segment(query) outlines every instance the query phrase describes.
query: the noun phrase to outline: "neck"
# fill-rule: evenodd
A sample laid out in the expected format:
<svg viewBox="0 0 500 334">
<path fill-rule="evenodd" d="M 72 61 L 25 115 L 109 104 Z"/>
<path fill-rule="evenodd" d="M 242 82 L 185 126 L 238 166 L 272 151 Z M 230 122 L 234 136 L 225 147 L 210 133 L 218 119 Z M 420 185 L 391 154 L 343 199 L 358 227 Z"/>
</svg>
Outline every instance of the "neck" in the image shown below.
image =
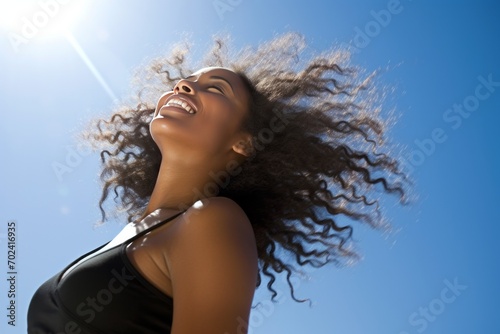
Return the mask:
<svg viewBox="0 0 500 334">
<path fill-rule="evenodd" d="M 216 183 L 212 180 L 210 176 L 212 168 L 203 166 L 197 166 L 195 167 L 169 163 L 162 161 L 156 183 L 145 211 L 139 220 L 140 220 L 159 208 L 163 209 L 162 211 L 170 210 L 172 214 L 185 210 L 197 201 L 203 198 L 215 196 L 217 189 Z"/>
</svg>

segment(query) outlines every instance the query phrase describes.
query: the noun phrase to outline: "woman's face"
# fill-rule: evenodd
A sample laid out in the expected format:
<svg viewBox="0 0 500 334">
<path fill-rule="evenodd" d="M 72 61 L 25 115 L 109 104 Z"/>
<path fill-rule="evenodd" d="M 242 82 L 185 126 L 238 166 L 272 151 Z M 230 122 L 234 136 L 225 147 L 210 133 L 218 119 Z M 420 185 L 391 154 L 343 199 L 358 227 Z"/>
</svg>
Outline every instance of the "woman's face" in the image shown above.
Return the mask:
<svg viewBox="0 0 500 334">
<path fill-rule="evenodd" d="M 178 158 L 185 162 L 199 163 L 211 159 L 225 160 L 236 153 L 245 154 L 237 148 L 250 136 L 241 130 L 242 122 L 248 112 L 249 92 L 239 75 L 229 69 L 216 67 L 203 68 L 177 83 L 173 90 L 163 94 L 158 101 L 153 119 L 150 125 L 151 134 L 163 155 L 167 154 L 171 157 Z"/>
</svg>

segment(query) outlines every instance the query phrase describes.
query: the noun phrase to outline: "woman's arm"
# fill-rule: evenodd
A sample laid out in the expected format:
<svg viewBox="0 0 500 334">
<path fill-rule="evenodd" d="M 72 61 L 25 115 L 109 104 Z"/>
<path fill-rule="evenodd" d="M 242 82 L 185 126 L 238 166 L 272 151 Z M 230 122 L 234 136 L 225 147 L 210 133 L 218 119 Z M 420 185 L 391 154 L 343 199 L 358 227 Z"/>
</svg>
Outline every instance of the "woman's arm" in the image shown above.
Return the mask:
<svg viewBox="0 0 500 334">
<path fill-rule="evenodd" d="M 190 208 L 173 229 L 168 248 L 167 262 L 172 282 L 174 306 L 174 314 L 172 334 L 208 334 L 245 333 L 257 280 L 258 268 L 257 264 L 258 258 L 253 230 L 247 217 L 241 208 L 233 201 L 227 198 L 216 197 L 203 200 L 203 206 Z"/>
</svg>

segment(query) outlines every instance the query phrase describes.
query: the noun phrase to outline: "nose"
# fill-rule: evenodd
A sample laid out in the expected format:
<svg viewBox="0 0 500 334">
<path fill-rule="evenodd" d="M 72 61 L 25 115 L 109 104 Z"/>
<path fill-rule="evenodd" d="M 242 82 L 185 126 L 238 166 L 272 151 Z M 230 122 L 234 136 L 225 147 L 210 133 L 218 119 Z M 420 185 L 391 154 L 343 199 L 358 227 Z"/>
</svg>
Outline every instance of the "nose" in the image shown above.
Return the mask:
<svg viewBox="0 0 500 334">
<path fill-rule="evenodd" d="M 175 93 L 181 93 L 194 94 L 194 83 L 190 81 L 183 79 L 182 79 L 175 85 L 174 90 Z"/>
</svg>

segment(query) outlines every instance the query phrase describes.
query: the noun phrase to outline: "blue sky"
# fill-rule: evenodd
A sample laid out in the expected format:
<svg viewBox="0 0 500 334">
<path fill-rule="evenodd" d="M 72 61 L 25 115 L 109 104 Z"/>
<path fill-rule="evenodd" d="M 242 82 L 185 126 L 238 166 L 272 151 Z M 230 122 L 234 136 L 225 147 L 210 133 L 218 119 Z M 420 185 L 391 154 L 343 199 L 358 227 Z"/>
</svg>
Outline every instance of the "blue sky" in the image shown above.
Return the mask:
<svg viewBox="0 0 500 334">
<path fill-rule="evenodd" d="M 87 119 L 110 112 L 114 99 L 128 96 L 132 70 L 148 58 L 157 55 L 185 35 L 191 36 L 197 55 L 205 51 L 213 33 L 230 32 L 236 46 L 256 44 L 288 30 L 303 33 L 313 49 L 320 51 L 339 43 L 354 46 L 353 62 L 371 70 L 384 69 L 379 77 L 380 83 L 396 87 L 389 103 L 400 111 L 400 120 L 391 131 L 392 141 L 408 147 L 404 156 L 407 168 L 412 170 L 419 199 L 411 208 L 399 209 L 390 200 L 385 210 L 399 232 L 387 237 L 362 226 L 355 227 L 355 238 L 365 259 L 352 268 L 340 269 L 333 267 L 309 270 L 310 280 L 297 282 L 297 296 L 313 299 L 313 306 L 294 303 L 287 294 L 287 287 L 280 283 L 283 296 L 278 304 L 254 310 L 250 323 L 251 332 L 260 334 L 281 333 L 405 334 L 424 333 L 500 333 L 498 276 L 500 247 L 498 202 L 500 142 L 497 137 L 500 105 L 500 6 L 494 1 L 432 1 L 428 0 L 374 1 L 289 1 L 235 0 L 174 2 L 170 1 L 71 1 L 59 4 L 45 24 L 27 38 L 23 37 L 23 26 L 41 12 L 46 1 L 18 1 L 28 5 L 23 11 L 10 12 L 13 1 L 0 0 L 0 99 L 2 103 L 0 141 L 3 152 L 0 195 L 0 251 L 2 271 L 0 305 L 4 313 L 9 301 L 7 297 L 7 245 L 5 235 L 9 221 L 15 221 L 17 228 L 17 327 L 8 326 L 4 314 L 0 326 L 1 333 L 22 333 L 26 331 L 26 311 L 32 295 L 38 286 L 80 255 L 112 238 L 121 228 L 120 222 L 111 222 L 97 230 L 92 226 L 99 218 L 98 156 L 77 149 L 73 135 Z M 73 40 L 56 33 L 60 20 L 67 21 Z M 54 172 L 54 165 L 68 167 L 63 175 Z M 14 34 L 25 39 L 15 44 Z M 51 28 L 56 35 L 46 36 Z"/>
</svg>

